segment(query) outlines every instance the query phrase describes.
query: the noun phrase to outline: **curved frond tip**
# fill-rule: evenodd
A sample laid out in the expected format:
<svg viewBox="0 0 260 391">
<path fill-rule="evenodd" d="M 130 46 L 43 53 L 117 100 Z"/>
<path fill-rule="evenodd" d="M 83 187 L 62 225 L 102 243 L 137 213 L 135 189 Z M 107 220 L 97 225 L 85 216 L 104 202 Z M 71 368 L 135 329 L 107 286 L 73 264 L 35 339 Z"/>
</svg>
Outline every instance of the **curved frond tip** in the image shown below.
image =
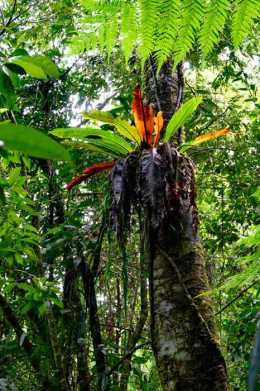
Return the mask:
<svg viewBox="0 0 260 391">
<path fill-rule="evenodd" d="M 111 162 L 107 162 L 95 163 L 87 167 L 83 170 L 83 175 L 77 176 L 73 178 L 70 182 L 65 185 L 66 190 L 70 190 L 75 186 L 88 179 L 89 178 L 113 167 L 115 163 L 114 161 Z"/>
</svg>

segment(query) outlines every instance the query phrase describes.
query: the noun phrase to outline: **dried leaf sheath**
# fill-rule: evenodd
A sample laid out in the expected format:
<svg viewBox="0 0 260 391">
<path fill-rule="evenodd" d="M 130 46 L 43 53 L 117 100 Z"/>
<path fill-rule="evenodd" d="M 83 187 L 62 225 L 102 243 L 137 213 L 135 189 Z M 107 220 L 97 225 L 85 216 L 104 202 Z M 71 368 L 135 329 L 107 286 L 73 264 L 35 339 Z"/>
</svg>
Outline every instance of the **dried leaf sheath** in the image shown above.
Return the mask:
<svg viewBox="0 0 260 391">
<path fill-rule="evenodd" d="M 180 154 L 174 147 L 169 144 L 164 144 L 156 148 L 144 149 L 140 156 L 131 154 L 127 158 L 118 160 L 115 164 L 110 176 L 112 191 L 112 197 L 111 216 L 120 244 L 125 243 L 130 225 L 130 217 L 133 210 L 140 207 L 148 213 L 149 217 L 149 225 L 154 232 L 163 224 L 167 224 L 167 218 L 171 217 L 176 224 L 174 228 L 176 232 L 181 231 L 182 227 L 178 224 L 180 218 L 179 214 L 182 210 L 188 215 L 191 220 L 189 221 L 182 220 L 182 224 L 196 231 L 197 217 L 195 212 L 193 179 L 189 176 L 193 169 L 190 160 L 186 157 Z M 191 207 L 189 215 L 185 212 Z M 188 195 L 188 199 L 183 196 L 184 193 Z"/>
<path fill-rule="evenodd" d="M 111 215 L 112 223 L 116 231 L 119 242 L 123 245 L 126 239 L 125 234 L 130 227 L 130 221 L 131 207 L 137 205 L 137 190 L 136 175 L 138 163 L 138 155 L 132 154 L 125 158 L 118 160 L 112 170 L 110 176 L 112 191 L 112 196 Z"/>
</svg>

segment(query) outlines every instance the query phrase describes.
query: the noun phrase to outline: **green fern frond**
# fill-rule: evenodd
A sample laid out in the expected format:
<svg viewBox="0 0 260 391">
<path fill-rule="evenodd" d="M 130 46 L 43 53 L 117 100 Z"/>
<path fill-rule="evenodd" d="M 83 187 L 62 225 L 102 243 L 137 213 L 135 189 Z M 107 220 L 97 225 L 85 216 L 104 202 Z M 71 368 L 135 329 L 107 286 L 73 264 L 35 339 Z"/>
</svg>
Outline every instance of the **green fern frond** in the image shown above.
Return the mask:
<svg viewBox="0 0 260 391">
<path fill-rule="evenodd" d="M 109 57 L 115 45 L 117 39 L 118 31 L 118 13 L 119 11 L 118 2 L 112 2 L 108 4 L 108 2 L 93 0 L 89 1 L 83 0 L 81 2 L 88 14 L 81 19 L 81 24 L 85 32 L 91 34 L 91 39 L 88 45 L 85 45 L 85 49 L 93 49 L 97 47 L 102 51 L 106 50 L 107 55 Z M 92 36 L 94 32 L 95 37 Z"/>
<path fill-rule="evenodd" d="M 239 46 L 250 31 L 253 21 L 259 14 L 260 10 L 260 5 L 259 0 L 237 0 L 235 6 L 235 12 L 233 16 L 232 23 L 232 40 L 235 47 Z"/>
<path fill-rule="evenodd" d="M 136 44 L 137 38 L 137 27 L 135 7 L 130 4 L 126 4 L 122 7 L 121 14 L 121 44 L 122 50 L 126 60 L 128 59 L 132 51 L 132 50 Z"/>
<path fill-rule="evenodd" d="M 81 5 L 87 10 L 90 11 L 96 11 L 98 6 L 98 9 L 100 9 L 99 7 L 100 1 L 98 0 L 80 0 Z"/>
<path fill-rule="evenodd" d="M 118 32 L 118 16 L 116 10 L 116 8 L 109 13 L 106 25 L 105 40 L 105 44 L 108 56 L 109 57 L 112 52 L 112 51 L 115 46 L 117 38 Z"/>
<path fill-rule="evenodd" d="M 157 0 L 137 0 L 137 16 L 139 16 L 138 21 L 138 29 L 139 35 L 138 40 L 139 38 L 138 54 L 143 65 L 145 61 L 154 50 L 154 37 L 155 27 L 157 24 L 156 12 L 157 4 Z"/>
<path fill-rule="evenodd" d="M 82 52 L 87 49 L 85 43 L 85 33 L 82 34 L 80 33 L 70 41 L 69 46 L 69 53 L 72 55 L 77 55 L 77 54 Z"/>
<path fill-rule="evenodd" d="M 184 59 L 189 51 L 193 48 L 195 41 L 198 36 L 202 53 L 204 57 L 210 52 L 221 37 L 221 33 L 229 16 L 232 25 L 231 33 L 234 46 L 238 47 L 249 33 L 254 19 L 260 12 L 260 0 L 135 0 L 81 0 L 82 5 L 86 8 L 86 16 L 79 25 L 79 39 L 73 39 L 74 51 L 92 49 L 96 46 L 101 50 L 111 53 L 119 38 L 125 58 L 129 57 L 133 48 L 137 47 L 137 53 L 143 65 L 151 53 L 155 54 L 159 69 L 166 59 L 173 54 L 175 61 L 175 66 Z M 89 43 L 88 33 L 95 33 L 97 38 Z M 80 40 L 84 32 L 87 36 L 82 44 Z"/>
<path fill-rule="evenodd" d="M 201 29 L 200 36 L 200 44 L 203 56 L 205 56 L 213 49 L 214 45 L 218 42 L 220 38 L 220 34 L 224 27 L 226 19 L 230 6 L 230 0 L 211 0 L 207 8 L 203 24 Z"/>
<path fill-rule="evenodd" d="M 105 42 L 106 34 L 106 23 L 103 23 L 99 25 L 96 32 L 96 44 L 100 51 L 103 52 L 105 50 L 106 46 L 106 40 Z"/>
<path fill-rule="evenodd" d="M 180 0 L 161 0 L 157 6 L 157 11 L 159 19 L 158 28 L 156 33 L 159 39 L 156 40 L 156 44 L 155 48 L 158 70 L 160 69 L 162 65 L 168 57 L 170 57 L 173 51 L 173 45 L 177 35 L 179 19 L 180 4 Z"/>
<path fill-rule="evenodd" d="M 232 289 L 239 288 L 252 284 L 252 282 L 260 280 L 260 263 L 259 259 L 260 255 L 260 251 L 256 251 L 254 254 L 241 258 L 238 259 L 242 265 L 242 263 L 246 264 L 243 271 L 234 275 L 230 277 L 220 286 L 219 290 L 228 290 Z"/>
<path fill-rule="evenodd" d="M 192 47 L 195 40 L 195 36 L 200 27 L 200 23 L 203 17 L 204 13 L 204 0 L 183 0 L 180 12 L 181 16 L 180 23 L 180 28 L 178 34 L 177 40 L 174 46 L 174 53 L 175 67 L 183 60 Z"/>
</svg>

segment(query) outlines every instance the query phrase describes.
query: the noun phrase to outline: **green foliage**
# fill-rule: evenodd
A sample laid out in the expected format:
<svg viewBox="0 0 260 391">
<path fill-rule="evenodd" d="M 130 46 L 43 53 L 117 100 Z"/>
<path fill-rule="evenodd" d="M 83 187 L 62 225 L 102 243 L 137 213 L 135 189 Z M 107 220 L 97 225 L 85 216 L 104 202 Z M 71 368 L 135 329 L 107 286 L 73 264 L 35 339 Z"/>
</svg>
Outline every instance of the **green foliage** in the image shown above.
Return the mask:
<svg viewBox="0 0 260 391">
<path fill-rule="evenodd" d="M 132 52 L 134 46 L 137 39 L 136 16 L 136 10 L 134 5 L 129 3 L 128 5 L 128 3 L 122 8 L 121 15 L 121 34 L 120 32 L 121 40 L 121 45 L 122 49 L 125 59 L 129 58 Z M 131 26 L 131 28 L 128 27 Z"/>
<path fill-rule="evenodd" d="M 89 128 L 65 128 L 63 129 L 56 129 L 48 133 L 50 133 L 61 138 L 77 138 L 79 143 L 80 142 L 84 143 L 84 139 L 89 144 L 100 146 L 104 146 L 106 149 L 110 150 L 115 153 L 119 156 L 123 154 L 123 155 L 133 151 L 133 147 L 127 142 L 122 138 L 118 136 L 112 132 L 108 130 L 97 129 Z"/>
<path fill-rule="evenodd" d="M 254 18 L 259 17 L 260 6 L 258 0 L 236 0 L 235 3 L 235 8 L 234 15 L 232 19 L 232 39 L 235 47 L 239 47 L 247 35 L 251 28 L 253 23 Z"/>
<path fill-rule="evenodd" d="M 137 11 L 136 20 L 138 32 L 138 39 L 140 42 L 138 46 L 138 53 L 144 65 L 144 60 L 148 58 L 149 55 L 153 52 L 154 48 L 154 44 L 157 24 L 159 20 L 158 21 L 157 6 L 157 2 L 154 0 L 138 0 L 137 5 L 136 3 Z"/>
<path fill-rule="evenodd" d="M 86 141 L 82 142 L 70 141 L 63 141 L 62 144 L 67 147 L 73 149 L 77 149 L 89 151 L 93 152 L 110 157 L 119 158 L 122 154 L 125 155 L 125 149 L 123 153 L 122 152 L 121 148 L 118 149 L 116 145 L 112 144 L 101 139 L 99 140 L 97 139 L 92 141 L 91 143 Z"/>
<path fill-rule="evenodd" d="M 31 60 L 29 56 L 18 56 L 11 58 L 7 64 L 7 66 L 11 64 L 12 65 L 13 64 L 17 65 L 23 69 L 27 73 L 33 77 L 35 77 L 39 79 L 45 79 L 47 78 L 46 74 L 41 67 L 37 65 Z"/>
<path fill-rule="evenodd" d="M 52 134 L 58 137 L 64 138 L 68 138 L 75 137 L 79 139 L 86 138 L 86 140 L 93 141 L 100 138 L 100 139 L 108 141 L 125 149 L 124 153 L 134 151 L 130 144 L 123 139 L 112 132 L 108 130 L 97 129 L 89 128 L 64 128 L 62 129 L 56 129 L 50 132 Z"/>
<path fill-rule="evenodd" d="M 58 79 L 60 75 L 58 69 L 54 63 L 49 57 L 37 55 L 31 56 L 23 49 L 16 49 L 9 58 L 8 58 L 0 53 L 0 104 L 8 109 L 17 111 L 16 98 L 15 90 L 19 85 L 19 77 L 24 74 L 40 79 L 46 80 L 49 78 L 53 78 Z"/>
<path fill-rule="evenodd" d="M 252 23 L 259 13 L 259 2 L 255 0 L 239 0 L 232 2 L 228 0 L 212 0 L 208 2 L 201 0 L 185 0 L 181 2 L 177 0 L 136 0 L 136 2 L 130 3 L 126 1 L 113 1 L 109 3 L 96 1 L 88 2 L 84 0 L 83 4 L 89 15 L 84 19 L 79 32 L 79 37 L 72 40 L 72 46 L 82 50 L 98 47 L 107 50 L 109 56 L 118 41 L 122 46 L 123 52 L 128 60 L 132 48 L 136 48 L 142 63 L 152 54 L 156 56 L 159 67 L 172 55 L 175 61 L 175 66 L 187 56 L 198 42 L 204 59 L 211 52 L 216 44 L 220 41 L 222 32 L 225 27 L 228 35 L 230 31 L 229 27 L 231 22 L 231 34 L 233 43 L 236 47 L 240 46 L 246 37 L 251 34 Z M 82 45 L 82 40 L 89 41 L 83 37 L 87 37 L 94 31 L 99 31 L 97 41 L 91 47 L 90 42 Z M 113 27 L 115 18 L 121 24 L 120 33 L 116 42 L 117 28 Z M 131 28 L 127 28 L 128 22 Z"/>
<path fill-rule="evenodd" d="M 8 268 L 14 265 L 19 266 L 23 266 L 32 261 L 36 262 L 37 258 L 33 247 L 40 244 L 40 239 L 37 230 L 26 220 L 25 216 L 28 212 L 32 216 L 37 216 L 37 213 L 34 207 L 34 203 L 30 199 L 27 192 L 24 189 L 26 178 L 25 176 L 21 176 L 21 170 L 17 167 L 10 170 L 7 178 L 0 178 L 0 185 L 1 203 L 3 212 L 0 217 L 0 234 L 1 238 L 0 245 L 0 257 L 3 261 L 8 270 Z"/>
<path fill-rule="evenodd" d="M 179 24 L 180 2 L 179 0 L 171 1 L 173 0 L 162 0 L 157 6 L 156 11 L 158 14 L 158 20 L 157 27 L 158 35 L 160 38 L 155 40 L 155 44 L 154 51 L 156 53 L 156 57 L 159 69 L 166 59 L 172 55 L 173 51 L 174 44 L 177 36 Z"/>
<path fill-rule="evenodd" d="M 117 117 L 114 118 L 110 113 L 103 112 L 96 110 L 97 111 L 83 113 L 83 118 L 99 121 L 104 123 L 113 125 L 116 128 L 117 132 L 123 136 L 131 141 L 134 141 L 140 143 L 140 136 L 135 127 L 131 126 L 128 122 Z"/>
<path fill-rule="evenodd" d="M 224 28 L 225 22 L 227 18 L 230 9 L 231 3 L 229 0 L 211 0 L 207 6 L 204 21 L 201 28 L 200 37 L 200 42 L 202 53 L 205 57 L 212 51 L 213 47 L 217 44 L 221 37 L 220 33 L 221 33 Z"/>
<path fill-rule="evenodd" d="M 45 56 L 36 55 L 32 56 L 26 55 L 18 55 L 10 57 L 4 65 L 8 68 L 19 74 L 22 70 L 18 68 L 21 68 L 29 75 L 36 78 L 41 79 L 46 79 L 50 77 L 58 79 L 59 77 L 59 73 L 58 69 L 54 63 L 49 57 Z M 16 52 L 19 53 L 17 49 Z M 17 65 L 19 67 L 14 67 Z"/>
<path fill-rule="evenodd" d="M 253 283 L 259 282 L 260 270 L 260 250 L 259 246 L 260 240 L 260 225 L 257 225 L 247 237 L 240 239 L 236 244 L 235 242 L 234 251 L 238 254 L 242 254 L 236 259 L 234 264 L 239 271 L 239 272 L 228 278 L 218 289 L 219 290 L 226 289 L 224 290 L 236 289 L 249 286 Z"/>
<path fill-rule="evenodd" d="M 20 125 L 13 124 L 7 121 L 0 123 L 0 139 L 3 143 L 2 147 L 3 146 L 8 149 L 18 151 L 36 157 L 58 160 L 70 160 L 70 157 L 66 149 L 49 137 L 43 133 L 38 130 Z"/>
<path fill-rule="evenodd" d="M 176 132 L 187 120 L 190 115 L 197 109 L 198 105 L 202 102 L 202 98 L 200 97 L 195 97 L 197 98 L 192 98 L 181 106 L 181 108 L 173 115 L 168 124 L 166 130 L 163 140 L 164 142 L 168 142 Z"/>
<path fill-rule="evenodd" d="M 1 103 L 2 105 L 7 107 L 8 108 L 13 108 L 15 103 L 15 96 L 14 87 L 10 78 L 5 72 L 0 69 L 0 93 Z"/>
<path fill-rule="evenodd" d="M 90 380 L 90 389 L 97 389 L 98 367 L 91 331 L 93 320 L 99 319 L 102 338 L 102 349 L 105 353 L 108 371 L 120 362 L 110 377 L 111 390 L 120 390 L 120 380 L 126 372 L 121 360 L 128 351 L 127 341 L 133 334 L 142 310 L 140 301 L 139 226 L 135 214 L 131 222 L 132 228 L 126 251 L 128 265 L 122 263 L 122 257 L 111 231 L 101 239 L 103 209 L 107 207 L 110 189 L 107 185 L 106 174 L 96 177 L 69 195 L 62 186 L 84 167 L 102 160 L 101 152 L 118 158 L 119 153 L 104 149 L 97 138 L 95 146 L 78 133 L 84 129 L 74 127 L 81 121 L 75 113 L 104 104 L 103 93 L 117 92 L 104 108 L 113 113 L 113 117 L 92 117 L 91 121 L 103 122 L 101 131 L 109 135 L 113 128 L 121 137 L 130 141 L 131 146 L 141 143 L 130 126 L 132 90 L 141 77 L 137 66 L 131 74 L 126 66 L 118 47 L 119 40 L 127 59 L 140 39 L 141 8 L 135 2 L 114 2 L 113 12 L 109 8 L 113 2 L 99 2 L 93 1 L 86 16 L 76 2 L 69 0 L 31 2 L 18 2 L 14 21 L 5 28 L 1 36 L 0 109 L 1 120 L 13 120 L 13 109 L 18 124 L 35 128 L 60 130 L 65 136 L 64 144 L 84 147 L 71 149 L 70 153 L 73 163 L 31 158 L 22 154 L 0 148 L 0 282 L 1 292 L 23 332 L 19 337 L 0 305 L 0 355 L 1 387 L 5 380 L 7 385 L 14 383 L 18 391 L 59 390 L 64 369 L 71 388 L 81 384 L 80 373 Z M 216 313 L 232 300 L 237 299 L 218 315 L 220 334 L 229 375 L 229 386 L 232 391 L 246 391 L 250 359 L 259 308 L 259 291 L 257 283 L 236 299 L 237 295 L 258 275 L 257 246 L 259 227 L 257 199 L 257 178 L 254 174 L 258 161 L 257 145 L 259 134 L 256 69 L 249 56 L 257 51 L 256 41 L 250 41 L 242 51 L 231 52 L 226 61 L 209 51 L 207 57 L 212 63 L 212 67 L 201 66 L 197 43 L 201 38 L 201 29 L 212 2 L 207 2 L 199 27 L 194 33 L 186 26 L 190 33 L 186 46 L 192 41 L 192 64 L 185 74 L 185 100 L 203 95 L 203 105 L 186 118 L 185 131 L 188 141 L 202 134 L 229 126 L 235 136 L 219 138 L 189 151 L 197 167 L 197 187 L 200 216 L 200 233 L 207 255 L 207 270 L 212 287 L 225 285 L 214 298 Z M 156 25 L 153 29 L 152 43 L 160 65 L 172 52 L 182 20 L 180 13 L 183 2 L 162 0 L 156 2 Z M 146 322 L 139 343 L 144 345 L 134 353 L 130 361 L 132 370 L 128 382 L 128 390 L 161 390 L 151 347 L 149 326 Z M 25 56 L 29 53 L 44 53 L 61 65 L 62 78 L 56 82 L 54 76 L 35 80 L 16 64 L 6 65 L 11 56 Z M 239 7 L 247 2 L 232 1 L 224 25 L 213 25 L 216 36 L 211 30 L 207 41 L 219 43 L 219 51 L 228 43 L 230 24 Z M 95 291 L 97 302 L 97 312 L 91 320 L 81 272 L 82 259 L 90 270 L 95 264 Z M 80 30 L 82 55 L 69 60 L 65 54 L 69 41 L 76 41 L 75 28 Z M 251 28 L 255 16 L 247 22 L 249 13 L 244 9 L 239 16 L 241 25 L 246 24 L 246 35 L 236 26 L 237 34 L 245 39 Z M 3 17 L 1 24 L 5 25 L 12 14 L 13 2 L 4 2 Z M 109 27 L 109 18 L 104 22 L 104 15 L 117 15 L 117 27 Z M 32 346 L 32 352 L 28 355 L 24 348 L 24 340 L 27 335 Z M 110 67 L 106 65 L 104 55 L 107 49 L 110 53 Z M 73 129 L 68 131 L 75 141 L 67 141 L 66 132 L 70 125 Z M 97 250 L 97 243 L 102 243 L 100 255 Z M 114 123 L 117 119 L 125 122 L 118 124 L 118 129 Z M 127 314 L 124 310 L 124 298 L 127 302 Z"/>
<path fill-rule="evenodd" d="M 174 45 L 174 59 L 175 65 L 179 64 L 186 56 L 193 46 L 195 41 L 195 35 L 198 30 L 199 32 L 200 23 L 204 13 L 204 0 L 185 0 L 181 3 L 180 12 L 180 18 L 177 41 Z"/>
</svg>

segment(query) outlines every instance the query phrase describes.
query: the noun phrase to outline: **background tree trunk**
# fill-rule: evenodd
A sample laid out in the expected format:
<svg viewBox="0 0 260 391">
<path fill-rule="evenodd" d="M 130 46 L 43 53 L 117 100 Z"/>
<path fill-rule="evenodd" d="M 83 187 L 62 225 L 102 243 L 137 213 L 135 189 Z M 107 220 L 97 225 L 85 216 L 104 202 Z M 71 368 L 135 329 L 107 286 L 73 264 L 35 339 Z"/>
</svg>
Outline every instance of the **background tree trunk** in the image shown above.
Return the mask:
<svg viewBox="0 0 260 391">
<path fill-rule="evenodd" d="M 175 148 L 166 145 L 158 148 L 158 156 L 166 163 L 166 170 L 155 166 L 153 173 L 159 182 L 164 184 L 164 195 L 159 187 L 154 186 L 154 198 L 158 198 L 163 206 L 157 209 L 164 208 L 157 227 L 153 227 L 151 212 L 147 207 L 145 211 L 148 236 L 148 250 L 151 269 L 150 278 L 151 313 L 151 324 L 152 344 L 163 390 L 190 391 L 227 390 L 225 363 L 218 346 L 211 302 L 206 296 L 196 297 L 208 289 L 208 283 L 202 248 L 197 233 L 197 209 L 195 201 L 195 188 L 194 171 L 192 163 L 189 159 L 180 155 Z M 155 80 L 155 70 L 150 67 L 154 64 L 150 61 L 146 68 L 146 93 L 152 93 L 146 97 L 151 103 L 156 95 L 157 107 L 161 110 L 172 114 L 179 103 L 183 92 L 183 78 L 179 71 L 172 75 L 172 65 L 169 61 L 162 69 L 157 80 Z M 151 86 L 158 90 L 151 92 Z M 159 191 L 156 195 L 156 187 Z M 178 139 L 173 140 L 178 143 Z M 179 140 L 181 135 L 179 131 Z"/>
</svg>

